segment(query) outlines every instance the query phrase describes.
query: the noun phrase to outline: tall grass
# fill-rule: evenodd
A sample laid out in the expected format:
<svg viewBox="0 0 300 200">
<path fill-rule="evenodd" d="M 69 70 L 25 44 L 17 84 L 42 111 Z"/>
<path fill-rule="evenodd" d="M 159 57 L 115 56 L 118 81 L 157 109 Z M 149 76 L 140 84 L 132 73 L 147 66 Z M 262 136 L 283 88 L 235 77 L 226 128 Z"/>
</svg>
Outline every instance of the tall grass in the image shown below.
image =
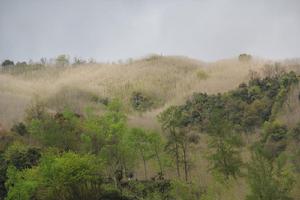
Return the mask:
<svg viewBox="0 0 300 200">
<path fill-rule="evenodd" d="M 133 124 L 136 118 L 138 124 L 144 121 L 142 117 L 146 119 L 153 119 L 156 113 L 166 106 L 181 103 L 194 92 L 203 92 L 212 93 L 223 92 L 236 87 L 241 81 L 247 81 L 249 70 L 256 70 L 262 68 L 266 61 L 258 60 L 253 60 L 250 62 L 239 62 L 238 59 L 231 59 L 208 63 L 203 62 L 185 57 L 171 56 L 153 56 L 142 59 L 134 60 L 121 64 L 88 64 L 76 66 L 62 67 L 45 67 L 38 70 L 28 71 L 14 75 L 0 73 L 0 93 L 1 97 L 0 106 L 0 122 L 6 125 L 11 125 L 12 121 L 20 120 L 26 106 L 34 96 L 39 96 L 39 98 L 47 102 L 54 110 L 63 106 L 68 106 L 72 108 L 80 108 L 79 111 L 86 105 L 90 103 L 90 96 L 96 96 L 106 98 L 118 98 L 122 100 L 125 105 L 127 111 L 132 113 L 130 101 L 132 93 L 136 91 L 144 93 L 156 100 L 157 104 L 156 109 L 143 114 L 142 116 L 133 114 L 131 118 Z M 146 122 L 153 125 L 156 122 Z M 199 72 L 201 76 L 199 79 Z"/>
</svg>

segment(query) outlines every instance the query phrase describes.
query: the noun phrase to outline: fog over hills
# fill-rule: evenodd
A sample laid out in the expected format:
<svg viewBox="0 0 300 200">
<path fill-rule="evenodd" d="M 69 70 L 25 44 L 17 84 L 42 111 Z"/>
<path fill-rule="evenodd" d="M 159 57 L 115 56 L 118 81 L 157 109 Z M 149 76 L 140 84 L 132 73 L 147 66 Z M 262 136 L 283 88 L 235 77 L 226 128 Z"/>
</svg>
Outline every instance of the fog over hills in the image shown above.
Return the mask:
<svg viewBox="0 0 300 200">
<path fill-rule="evenodd" d="M 0 0 L 0 200 L 206 200 L 300 200 L 300 0 L 81 0 Z"/>
<path fill-rule="evenodd" d="M 134 0 L 130 1 L 66 0 L 41 1 L 33 0 L 22 1 L 18 0 L 0 0 L 0 28 L 1 32 L 0 43 L 0 61 L 9 58 L 16 60 L 38 60 L 42 57 L 54 57 L 60 54 L 68 54 L 74 56 L 86 58 L 92 57 L 101 62 L 114 61 L 121 59 L 135 58 L 154 53 L 166 55 L 183 55 L 207 61 L 212 61 L 230 57 L 244 52 L 271 59 L 278 59 L 299 57 L 300 47 L 300 13 L 300 2 L 296 0 L 255 0 L 251 1 L 243 0 L 204 0 L 196 1 L 192 0 L 182 1 L 178 0 L 156 1 L 140 1 Z"/>
</svg>

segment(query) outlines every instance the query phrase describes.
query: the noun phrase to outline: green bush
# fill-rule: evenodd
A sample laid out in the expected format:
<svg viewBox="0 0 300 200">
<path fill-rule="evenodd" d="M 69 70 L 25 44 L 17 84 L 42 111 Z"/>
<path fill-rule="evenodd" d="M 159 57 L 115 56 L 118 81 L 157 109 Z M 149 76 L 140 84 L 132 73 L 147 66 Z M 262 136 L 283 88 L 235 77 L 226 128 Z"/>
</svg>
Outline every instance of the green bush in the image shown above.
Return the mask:
<svg viewBox="0 0 300 200">
<path fill-rule="evenodd" d="M 205 80 L 209 78 L 209 76 L 206 72 L 202 70 L 198 70 L 197 73 L 197 78 L 200 80 Z"/>
<path fill-rule="evenodd" d="M 167 200 L 172 199 L 171 192 L 172 186 L 170 181 L 168 180 L 148 180 L 146 181 L 130 181 L 125 185 L 124 186 L 123 193 L 127 195 L 125 196 L 131 197 L 131 199 L 136 199 L 163 200 Z"/>
<path fill-rule="evenodd" d="M 278 157 L 286 148 L 287 142 L 288 130 L 286 126 L 276 121 L 272 122 L 266 122 L 263 129 L 263 138 L 262 140 L 265 152 L 269 159 L 274 159 Z"/>
<path fill-rule="evenodd" d="M 5 187 L 5 183 L 7 179 L 7 170 L 8 166 L 3 153 L 0 153 L 0 164 L 1 162 L 0 169 L 0 198 L 1 200 L 5 197 L 7 192 Z"/>
<path fill-rule="evenodd" d="M 32 147 L 16 142 L 15 143 L 9 146 L 4 155 L 6 161 L 8 165 L 13 165 L 16 169 L 21 170 L 26 168 L 30 168 L 38 164 L 39 160 L 41 156 L 40 150 L 36 148 Z"/>
<path fill-rule="evenodd" d="M 171 187 L 170 196 L 175 199 L 178 200 L 197 200 L 202 199 L 202 195 L 206 194 L 205 193 L 205 188 L 200 188 L 196 187 L 196 185 L 192 183 L 187 183 L 177 180 L 173 180 L 171 183 Z"/>
<path fill-rule="evenodd" d="M 259 152 L 255 152 L 252 156 L 252 160 L 248 167 L 248 175 L 247 179 L 250 187 L 250 194 L 247 195 L 247 200 L 292 200 L 290 193 L 293 187 L 294 180 L 289 170 L 285 167 L 286 161 L 285 157 L 281 157 L 274 161 L 269 159 L 265 157 Z"/>
<path fill-rule="evenodd" d="M 150 109 L 154 104 L 153 99 L 145 94 L 141 92 L 133 92 L 131 96 L 131 104 L 134 109 L 138 111 L 145 111 Z"/>
<path fill-rule="evenodd" d="M 8 170 L 8 180 L 6 183 L 8 190 L 7 200 L 21 199 L 23 200 L 38 199 L 57 199 L 58 195 L 61 200 L 78 199 L 98 199 L 101 195 L 101 191 L 100 187 L 102 183 L 101 167 L 94 156 L 88 155 L 80 155 L 69 152 L 61 155 L 56 155 L 52 153 L 49 153 L 43 156 L 38 167 L 23 169 L 25 170 L 20 171 L 13 167 Z"/>
<path fill-rule="evenodd" d="M 26 135 L 27 133 L 28 135 L 28 131 L 26 126 L 23 122 L 19 122 L 21 123 L 14 124 L 11 129 L 11 131 L 16 133 L 22 136 Z"/>
<path fill-rule="evenodd" d="M 207 131 L 207 125 L 210 120 L 212 113 L 217 110 L 233 124 L 235 124 L 236 129 L 241 129 L 246 132 L 252 131 L 256 128 L 261 126 L 266 121 L 273 120 L 284 102 L 290 89 L 293 84 L 297 84 L 298 80 L 294 72 L 284 73 L 279 76 L 271 77 L 267 77 L 263 79 L 251 79 L 248 84 L 242 84 L 236 89 L 223 94 L 213 95 L 209 95 L 205 93 L 196 93 L 181 106 L 179 106 L 179 110 L 183 113 L 185 126 L 191 125 L 198 128 L 202 131 Z"/>
<path fill-rule="evenodd" d="M 67 110 L 63 113 L 59 113 L 52 115 L 45 113 L 42 116 L 44 117 L 39 117 L 31 120 L 29 124 L 29 133 L 34 137 L 38 139 L 44 145 L 48 147 L 56 147 L 63 150 L 72 150 L 76 151 L 80 149 L 80 144 L 79 146 L 81 130 L 79 124 L 79 116 Z"/>
</svg>

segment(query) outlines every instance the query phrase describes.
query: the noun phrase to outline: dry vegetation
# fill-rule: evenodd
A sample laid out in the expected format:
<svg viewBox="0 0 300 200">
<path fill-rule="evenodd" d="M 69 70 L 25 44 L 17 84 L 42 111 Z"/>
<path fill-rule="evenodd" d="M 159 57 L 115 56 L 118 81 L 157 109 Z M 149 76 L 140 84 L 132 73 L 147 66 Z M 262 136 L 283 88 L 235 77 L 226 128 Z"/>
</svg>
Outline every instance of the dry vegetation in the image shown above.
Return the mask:
<svg viewBox="0 0 300 200">
<path fill-rule="evenodd" d="M 78 112 L 82 112 L 86 106 L 95 106 L 95 104 L 91 99 L 95 96 L 103 98 L 111 98 L 116 97 L 122 100 L 126 106 L 127 110 L 132 113 L 130 119 L 132 123 L 145 123 L 146 126 L 154 126 L 156 114 L 169 105 L 182 103 L 186 98 L 194 92 L 199 91 L 210 93 L 223 92 L 235 88 L 240 82 L 248 80 L 249 70 L 260 70 L 267 61 L 253 59 L 251 62 L 239 62 L 238 59 L 229 59 L 210 63 L 206 63 L 185 57 L 165 56 L 151 56 L 146 58 L 128 62 L 123 64 L 89 64 L 73 67 L 48 67 L 40 70 L 14 75 L 0 74 L 0 120 L 5 126 L 9 126 L 14 122 L 20 120 L 26 107 L 33 99 L 38 98 L 48 102 L 52 109 L 58 110 L 65 106 L 73 108 Z M 156 103 L 156 108 L 142 115 L 132 112 L 129 100 L 133 91 L 140 91 L 152 97 Z"/>
<path fill-rule="evenodd" d="M 92 100 L 96 98 L 120 98 L 125 105 L 130 125 L 154 129 L 161 129 L 156 119 L 158 114 L 171 105 L 182 104 L 193 92 L 206 92 L 210 94 L 224 92 L 237 87 L 240 83 L 249 81 L 251 71 L 256 71 L 263 75 L 265 65 L 273 62 L 255 58 L 246 62 L 241 62 L 236 58 L 207 63 L 184 57 L 166 56 L 152 56 L 146 58 L 119 64 L 86 64 L 73 67 L 50 67 L 17 75 L 0 74 L 0 122 L 4 127 L 8 128 L 15 122 L 22 120 L 26 107 L 38 98 L 46 102 L 50 109 L 58 111 L 67 106 L 82 114 L 87 106 L 101 108 L 101 104 Z M 218 193 L 214 196 L 223 195 L 221 199 L 244 199 L 248 189 L 244 179 L 239 179 L 234 183 L 228 183 L 233 187 L 228 187 L 226 192 L 224 187 L 212 178 L 211 174 L 207 173 L 208 163 L 205 157 L 207 149 L 207 138 L 202 137 L 199 145 L 195 146 L 193 151 L 198 151 L 203 153 L 193 155 L 194 164 L 191 175 L 195 181 L 205 185 L 209 185 L 212 193 Z M 300 107 L 299 103 L 300 85 L 294 87 L 278 118 L 291 128 L 300 120 Z M 155 105 L 153 109 L 142 113 L 133 111 L 130 102 L 131 94 L 137 91 L 146 94 L 155 100 Z M 249 145 L 258 138 L 254 133 L 242 149 L 243 159 L 246 160 L 250 158 Z M 290 61 L 286 61 L 288 68 L 299 72 L 299 66 Z M 294 197 L 299 192 L 296 188 Z M 158 168 L 153 166 L 149 169 Z"/>
</svg>

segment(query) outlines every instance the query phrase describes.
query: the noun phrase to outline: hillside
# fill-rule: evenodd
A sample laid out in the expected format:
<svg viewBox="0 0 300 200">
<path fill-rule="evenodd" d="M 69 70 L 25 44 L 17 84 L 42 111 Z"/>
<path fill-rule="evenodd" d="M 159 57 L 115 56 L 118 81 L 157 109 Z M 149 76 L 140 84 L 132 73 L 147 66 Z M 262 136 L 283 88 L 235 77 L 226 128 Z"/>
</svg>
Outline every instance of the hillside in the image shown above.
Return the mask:
<svg viewBox="0 0 300 200">
<path fill-rule="evenodd" d="M 248 60 L 234 58 L 211 62 L 203 62 L 185 57 L 173 56 L 150 56 L 145 58 L 114 64 L 102 64 L 98 63 L 64 66 L 46 66 L 22 68 L 12 68 L 0 73 L 0 161 L 4 163 L 0 168 L 0 199 L 6 195 L 12 199 L 21 194 L 26 200 L 32 197 L 50 199 L 55 198 L 52 192 L 58 184 L 58 191 L 67 200 L 79 195 L 83 198 L 96 199 L 106 199 L 106 195 L 114 199 L 154 199 L 165 200 L 177 197 L 187 200 L 208 199 L 236 200 L 250 198 L 257 199 L 257 190 L 276 199 L 299 199 L 299 182 L 300 106 L 300 85 L 299 81 L 300 65 L 298 60 L 285 60 L 280 63 L 274 61 L 255 58 Z M 68 190 L 82 191 L 76 195 Z M 62 181 L 60 176 L 51 176 L 63 173 Z"/>
<path fill-rule="evenodd" d="M 140 92 L 151 98 L 154 102 L 154 106 L 149 113 L 144 114 L 142 118 L 148 119 L 157 114 L 163 107 L 184 102 L 186 98 L 194 92 L 201 92 L 214 93 L 227 91 L 234 88 L 240 83 L 249 79 L 249 70 L 260 71 L 266 63 L 272 61 L 267 61 L 260 59 L 254 59 L 250 62 L 241 62 L 236 59 L 230 59 L 207 63 L 185 57 L 171 56 L 151 56 L 143 59 L 134 60 L 123 64 L 87 64 L 74 67 L 47 67 L 43 69 L 32 71 L 27 71 L 16 74 L 0 74 L 0 121 L 7 127 L 11 126 L 13 122 L 19 121 L 22 117 L 25 109 L 33 99 L 38 98 L 50 105 L 51 109 L 57 110 L 61 110 L 66 106 L 70 107 L 78 112 L 83 112 L 84 108 L 88 106 L 95 106 L 93 99 L 110 98 L 120 98 L 126 106 L 128 111 L 132 113 L 132 109 L 130 103 L 130 99 L 133 92 Z"/>
</svg>

